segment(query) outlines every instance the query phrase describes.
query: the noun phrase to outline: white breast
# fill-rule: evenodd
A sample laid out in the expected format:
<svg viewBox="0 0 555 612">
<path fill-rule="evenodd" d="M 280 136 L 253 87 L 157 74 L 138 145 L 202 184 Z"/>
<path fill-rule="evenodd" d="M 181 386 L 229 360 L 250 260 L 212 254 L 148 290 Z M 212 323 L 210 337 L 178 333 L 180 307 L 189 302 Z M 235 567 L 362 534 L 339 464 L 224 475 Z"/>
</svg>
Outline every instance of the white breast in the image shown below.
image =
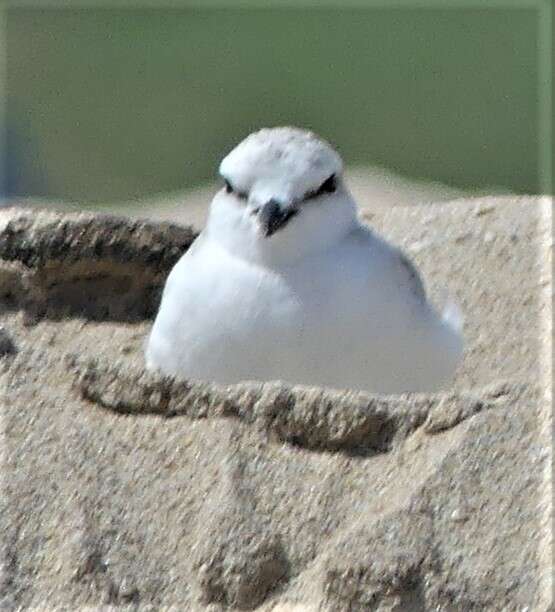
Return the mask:
<svg viewBox="0 0 555 612">
<path fill-rule="evenodd" d="M 435 389 L 451 375 L 460 356 L 461 340 L 427 304 L 417 300 L 399 272 L 396 251 L 361 228 L 325 254 L 318 254 L 291 265 L 272 268 L 258 266 L 232 256 L 225 250 L 206 240 L 180 260 L 171 273 L 147 349 L 149 366 L 180 377 L 214 380 L 221 383 L 231 383 L 249 379 L 264 380 L 281 379 L 289 382 L 338 387 L 349 387 L 379 392 Z"/>
</svg>

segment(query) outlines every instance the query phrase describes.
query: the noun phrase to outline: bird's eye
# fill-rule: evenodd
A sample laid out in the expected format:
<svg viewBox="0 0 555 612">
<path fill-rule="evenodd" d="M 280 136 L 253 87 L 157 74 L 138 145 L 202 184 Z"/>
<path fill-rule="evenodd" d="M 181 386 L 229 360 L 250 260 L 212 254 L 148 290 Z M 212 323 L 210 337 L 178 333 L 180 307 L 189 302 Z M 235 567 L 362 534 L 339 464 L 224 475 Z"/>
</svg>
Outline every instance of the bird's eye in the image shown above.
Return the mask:
<svg viewBox="0 0 555 612">
<path fill-rule="evenodd" d="M 329 193 L 334 193 L 337 188 L 337 183 L 336 176 L 337 175 L 333 174 L 324 181 L 318 190 L 318 194 Z"/>
<path fill-rule="evenodd" d="M 306 200 L 318 197 L 325 194 L 334 193 L 337 189 L 337 178 L 335 174 L 333 174 L 324 181 L 317 189 L 307 193 L 304 198 Z"/>
<path fill-rule="evenodd" d="M 224 178 L 224 182 L 225 190 L 227 194 L 232 194 L 232 193 L 238 198 L 242 200 L 247 200 L 248 198 L 248 193 L 237 191 L 234 187 L 229 180 Z"/>
</svg>

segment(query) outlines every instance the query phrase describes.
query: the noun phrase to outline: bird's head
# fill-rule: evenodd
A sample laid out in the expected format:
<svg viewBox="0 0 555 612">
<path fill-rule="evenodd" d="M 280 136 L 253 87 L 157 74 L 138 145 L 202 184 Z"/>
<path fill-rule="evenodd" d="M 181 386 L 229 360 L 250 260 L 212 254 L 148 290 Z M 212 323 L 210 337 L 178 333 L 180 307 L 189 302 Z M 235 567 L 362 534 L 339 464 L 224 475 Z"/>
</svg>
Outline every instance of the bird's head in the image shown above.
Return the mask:
<svg viewBox="0 0 555 612">
<path fill-rule="evenodd" d="M 224 185 L 214 198 L 206 230 L 239 255 L 285 260 L 292 259 L 330 245 L 347 231 L 356 222 L 356 207 L 343 182 L 343 165 L 340 156 L 329 144 L 310 132 L 296 128 L 283 127 L 261 130 L 250 135 L 230 152 L 221 162 L 220 172 Z"/>
</svg>

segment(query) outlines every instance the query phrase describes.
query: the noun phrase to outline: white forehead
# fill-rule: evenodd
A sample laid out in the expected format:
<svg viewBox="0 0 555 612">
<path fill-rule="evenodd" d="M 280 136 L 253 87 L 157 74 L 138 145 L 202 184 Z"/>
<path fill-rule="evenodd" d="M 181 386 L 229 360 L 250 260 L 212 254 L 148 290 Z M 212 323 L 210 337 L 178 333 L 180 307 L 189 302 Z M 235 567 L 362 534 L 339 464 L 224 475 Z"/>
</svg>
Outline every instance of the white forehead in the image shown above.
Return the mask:
<svg viewBox="0 0 555 612">
<path fill-rule="evenodd" d="M 339 155 L 329 144 L 310 132 L 296 128 L 282 127 L 261 130 L 250 135 L 232 150 L 223 160 L 220 165 L 220 173 L 234 183 L 237 188 L 249 190 L 259 182 L 283 183 L 291 190 L 296 191 L 317 186 L 332 174 L 336 174 L 342 172 L 342 161 Z"/>
</svg>

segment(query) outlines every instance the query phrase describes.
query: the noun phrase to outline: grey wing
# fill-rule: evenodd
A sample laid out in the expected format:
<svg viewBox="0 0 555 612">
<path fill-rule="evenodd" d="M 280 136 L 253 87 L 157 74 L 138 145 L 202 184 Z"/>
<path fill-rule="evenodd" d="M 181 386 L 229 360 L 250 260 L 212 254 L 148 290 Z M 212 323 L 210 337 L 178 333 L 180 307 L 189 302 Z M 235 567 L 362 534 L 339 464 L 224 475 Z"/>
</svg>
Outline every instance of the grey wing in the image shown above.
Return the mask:
<svg viewBox="0 0 555 612">
<path fill-rule="evenodd" d="M 425 286 L 416 267 L 407 255 L 400 249 L 373 233 L 371 229 L 365 226 L 361 226 L 357 231 L 352 234 L 353 238 L 359 241 L 363 241 L 366 247 L 369 243 L 372 248 L 377 248 L 392 256 L 388 261 L 392 263 L 393 270 L 398 274 L 397 278 L 400 286 L 407 287 L 417 301 L 423 303 L 427 301 Z"/>
<path fill-rule="evenodd" d="M 398 263 L 401 275 L 401 277 L 417 300 L 421 302 L 425 302 L 427 298 L 424 284 L 416 267 L 407 255 L 400 250 L 398 250 Z"/>
</svg>

